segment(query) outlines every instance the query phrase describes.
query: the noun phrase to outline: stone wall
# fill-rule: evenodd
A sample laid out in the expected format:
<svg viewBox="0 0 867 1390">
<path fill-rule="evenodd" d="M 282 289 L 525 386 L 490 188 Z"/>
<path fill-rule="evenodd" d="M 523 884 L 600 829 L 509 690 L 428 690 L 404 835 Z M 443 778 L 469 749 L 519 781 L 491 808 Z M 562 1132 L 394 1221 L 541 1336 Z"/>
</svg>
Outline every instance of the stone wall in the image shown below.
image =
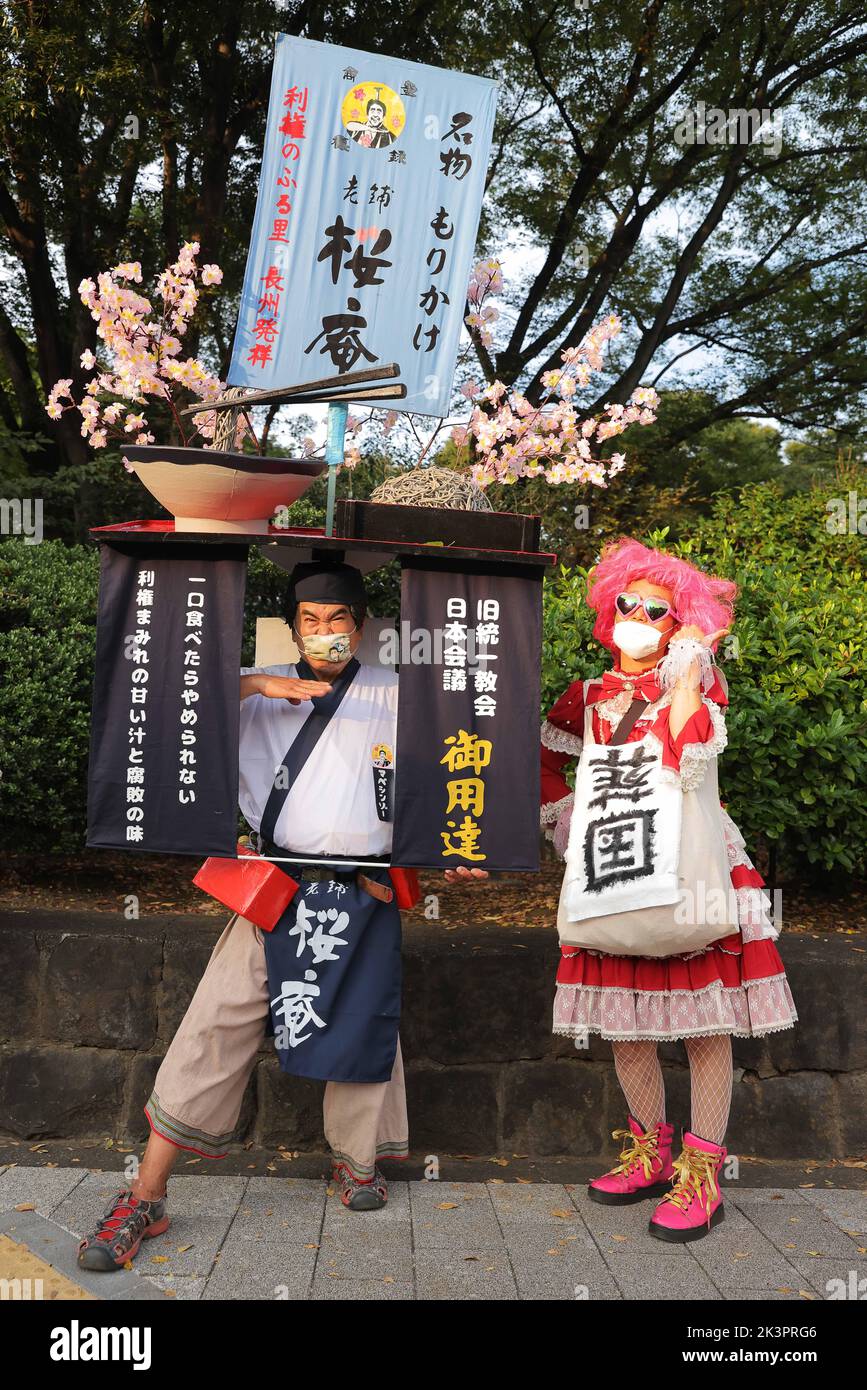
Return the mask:
<svg viewBox="0 0 867 1390">
<path fill-rule="evenodd" d="M 412 1149 L 443 1154 L 608 1157 L 611 1131 L 626 1119 L 607 1044 L 594 1037 L 584 1052 L 549 1032 L 557 943 L 553 932 L 472 925 L 447 929 L 435 923 L 406 928 L 403 1047 L 407 1067 Z M 156 917 L 129 923 L 120 914 L 63 912 L 0 913 L 0 1134 L 24 1139 L 113 1137 L 117 1142 L 140 1141 L 148 1132 L 142 1110 L 159 1063 L 196 986 L 222 925 L 215 917 Z M 867 1032 L 864 1021 L 867 939 L 858 937 L 784 936 L 779 943 L 801 1019 L 797 1028 L 758 1040 L 735 1040 L 736 1078 L 728 1143 L 733 1152 L 771 1158 L 835 1158 L 867 1150 Z M 243 1106 L 239 1137 L 258 1145 L 322 1150 L 321 1084 L 283 1076 L 268 1042 L 263 1042 Z M 689 1081 L 682 1044 L 663 1045 L 666 1069 L 670 1120 L 687 1126 Z"/>
</svg>

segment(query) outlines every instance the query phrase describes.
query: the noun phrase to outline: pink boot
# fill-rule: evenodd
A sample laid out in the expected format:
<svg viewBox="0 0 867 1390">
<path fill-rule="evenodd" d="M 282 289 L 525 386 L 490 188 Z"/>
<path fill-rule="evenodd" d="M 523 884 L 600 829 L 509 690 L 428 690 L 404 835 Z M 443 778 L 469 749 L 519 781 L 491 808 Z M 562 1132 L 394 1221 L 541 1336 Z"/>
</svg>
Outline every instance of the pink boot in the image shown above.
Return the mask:
<svg viewBox="0 0 867 1390">
<path fill-rule="evenodd" d="M 703 1238 L 716 1225 L 725 1218 L 718 1181 L 719 1170 L 726 1156 L 726 1149 L 685 1131 L 682 1154 L 674 1161 L 676 1179 L 671 1190 L 658 1205 L 649 1224 L 649 1234 L 668 1242 L 683 1243 Z"/>
<path fill-rule="evenodd" d="M 671 1153 L 674 1133 L 673 1124 L 661 1122 L 647 1132 L 629 1115 L 627 1130 L 615 1130 L 611 1137 L 624 1140 L 620 1155 L 620 1163 L 607 1173 L 588 1183 L 588 1195 L 593 1201 L 608 1205 L 625 1205 L 637 1202 L 649 1197 L 657 1197 L 667 1190 L 674 1175 Z"/>
</svg>

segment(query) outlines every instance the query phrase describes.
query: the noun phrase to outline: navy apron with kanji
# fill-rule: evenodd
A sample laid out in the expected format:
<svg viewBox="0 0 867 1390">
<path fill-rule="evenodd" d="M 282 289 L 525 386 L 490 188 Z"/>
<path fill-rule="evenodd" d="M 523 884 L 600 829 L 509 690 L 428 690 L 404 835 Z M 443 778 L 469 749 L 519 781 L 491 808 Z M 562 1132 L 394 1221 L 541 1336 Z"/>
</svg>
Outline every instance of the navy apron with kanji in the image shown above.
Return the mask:
<svg viewBox="0 0 867 1390">
<path fill-rule="evenodd" d="M 269 986 L 270 1020 L 281 1068 L 287 1073 L 321 1080 L 373 1083 L 390 1081 L 397 1049 L 401 996 L 401 921 L 397 904 L 378 901 L 355 882 L 355 874 L 340 871 L 331 880 L 301 881 L 298 891 L 272 933 L 263 933 Z M 364 874 L 390 886 L 387 873 L 365 868 Z"/>
<path fill-rule="evenodd" d="M 390 1081 L 397 1049 L 401 994 L 401 915 L 394 899 L 383 903 L 357 884 L 354 865 L 343 863 L 323 878 L 305 879 L 303 867 L 278 865 L 299 882 L 299 889 L 272 932 L 263 933 L 269 987 L 270 1023 L 281 1068 L 287 1073 L 322 1080 L 373 1083 Z M 342 700 L 360 666 L 354 657 L 332 682 L 331 692 L 312 701 L 313 708 L 283 760 L 281 781 L 274 784 L 260 826 L 266 857 L 292 851 L 273 843 L 277 820 L 292 786 Z M 364 867 L 363 874 L 391 889 L 385 868 Z M 297 664 L 298 675 L 306 679 L 318 679 L 302 659 Z"/>
</svg>

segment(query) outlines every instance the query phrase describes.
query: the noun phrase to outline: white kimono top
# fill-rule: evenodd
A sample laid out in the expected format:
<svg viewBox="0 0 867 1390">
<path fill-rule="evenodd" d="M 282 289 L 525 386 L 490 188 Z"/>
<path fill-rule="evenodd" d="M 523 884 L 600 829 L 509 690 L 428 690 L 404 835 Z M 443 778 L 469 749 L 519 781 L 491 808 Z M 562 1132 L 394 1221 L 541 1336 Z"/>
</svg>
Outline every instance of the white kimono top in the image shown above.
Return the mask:
<svg viewBox="0 0 867 1390">
<path fill-rule="evenodd" d="M 331 720 L 290 791 L 277 820 L 274 842 L 293 853 L 364 858 L 387 856 L 392 848 L 392 824 L 377 815 L 373 768 L 384 743 L 395 767 L 398 690 L 398 674 L 381 667 L 361 665 Z M 276 773 L 313 706 L 309 700 L 296 704 L 255 694 L 243 700 L 240 707 L 239 800 L 241 811 L 252 828 L 258 832 Z M 294 664 L 242 669 L 241 675 L 264 673 L 295 678 L 298 673 Z"/>
</svg>

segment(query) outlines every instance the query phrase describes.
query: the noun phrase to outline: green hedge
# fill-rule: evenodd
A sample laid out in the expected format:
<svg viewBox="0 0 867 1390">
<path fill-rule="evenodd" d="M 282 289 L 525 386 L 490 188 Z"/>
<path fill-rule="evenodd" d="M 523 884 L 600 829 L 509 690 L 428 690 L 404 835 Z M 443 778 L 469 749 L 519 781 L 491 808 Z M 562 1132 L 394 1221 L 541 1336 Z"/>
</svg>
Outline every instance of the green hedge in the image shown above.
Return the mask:
<svg viewBox="0 0 867 1390">
<path fill-rule="evenodd" d="M 862 870 L 867 839 L 867 683 L 864 678 L 867 619 L 863 537 L 828 533 L 825 495 L 820 492 L 783 497 L 773 485 L 761 484 L 718 497 L 712 517 L 700 523 L 690 541 L 672 548 L 741 585 L 735 629 L 737 646 L 723 662 L 730 684 L 729 746 L 721 761 L 721 785 L 727 805 L 753 849 L 762 842 L 782 848 L 790 865 L 854 873 Z M 0 543 L 0 771 L 0 843 L 7 847 L 80 849 L 84 834 L 89 712 L 93 666 L 98 559 L 96 548 L 49 541 L 30 547 L 17 538 Z M 547 708 L 573 678 L 600 673 L 610 658 L 591 637 L 592 616 L 583 602 L 586 573 L 561 569 L 546 582 L 543 651 L 543 708 Z M 255 615 L 281 612 L 288 577 L 254 551 L 250 563 L 243 661 L 252 661 Z M 394 613 L 397 593 L 393 566 L 374 582 L 376 611 Z M 665 546 L 664 532 L 644 538 Z"/>
</svg>

